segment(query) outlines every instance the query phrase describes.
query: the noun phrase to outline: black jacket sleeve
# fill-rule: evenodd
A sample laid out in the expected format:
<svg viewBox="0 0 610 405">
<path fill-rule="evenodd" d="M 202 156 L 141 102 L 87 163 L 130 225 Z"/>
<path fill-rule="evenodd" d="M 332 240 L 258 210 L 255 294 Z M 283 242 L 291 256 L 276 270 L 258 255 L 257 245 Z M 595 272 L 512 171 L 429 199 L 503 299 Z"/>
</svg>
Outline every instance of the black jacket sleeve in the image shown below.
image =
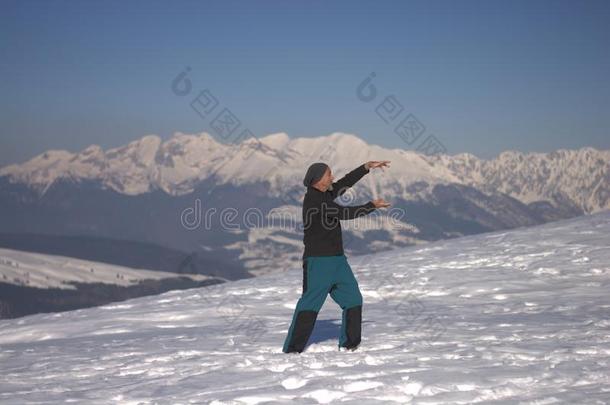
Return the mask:
<svg viewBox="0 0 610 405">
<path fill-rule="evenodd" d="M 366 169 L 365 164 L 360 165 L 360 166 L 346 174 L 346 175 L 336 182 L 332 183 L 332 190 L 329 190 L 333 199 L 335 199 L 343 194 L 366 174 L 369 173 L 369 169 Z"/>
<path fill-rule="evenodd" d="M 329 199 L 325 199 L 322 203 L 321 214 L 327 218 L 337 218 L 341 220 L 348 220 L 367 215 L 376 209 L 375 205 L 370 201 L 366 204 L 355 206 L 342 206 Z"/>
</svg>

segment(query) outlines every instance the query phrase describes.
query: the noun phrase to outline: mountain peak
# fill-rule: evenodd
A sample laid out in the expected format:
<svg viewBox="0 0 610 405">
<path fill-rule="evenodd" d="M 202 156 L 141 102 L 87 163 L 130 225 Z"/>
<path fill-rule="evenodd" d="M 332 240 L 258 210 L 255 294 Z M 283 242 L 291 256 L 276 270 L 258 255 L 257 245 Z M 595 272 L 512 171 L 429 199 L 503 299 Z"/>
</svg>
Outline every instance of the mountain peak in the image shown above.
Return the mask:
<svg viewBox="0 0 610 405">
<path fill-rule="evenodd" d="M 525 154 L 523 152 L 515 150 L 504 150 L 506 151 L 502 151 L 498 156 L 498 158 L 502 159 L 505 158 L 516 158 L 523 157 Z"/>
<path fill-rule="evenodd" d="M 90 145 L 84 149 L 78 154 L 83 155 L 89 155 L 96 154 L 100 152 L 103 152 L 103 150 L 100 145 L 93 144 L 91 145 Z"/>
<path fill-rule="evenodd" d="M 133 144 L 141 145 L 146 146 L 157 146 L 162 142 L 161 138 L 157 135 L 153 134 L 149 134 L 142 137 L 130 143 L 130 145 Z"/>
<path fill-rule="evenodd" d="M 362 144 L 366 144 L 366 142 L 357 136 L 353 134 L 346 133 L 340 132 L 335 132 L 330 134 L 326 137 L 336 142 L 347 143 Z"/>
<path fill-rule="evenodd" d="M 290 141 L 290 137 L 284 132 L 280 132 L 278 133 L 270 134 L 260 138 L 260 141 L 267 146 L 274 149 L 279 149 L 284 147 Z"/>
</svg>

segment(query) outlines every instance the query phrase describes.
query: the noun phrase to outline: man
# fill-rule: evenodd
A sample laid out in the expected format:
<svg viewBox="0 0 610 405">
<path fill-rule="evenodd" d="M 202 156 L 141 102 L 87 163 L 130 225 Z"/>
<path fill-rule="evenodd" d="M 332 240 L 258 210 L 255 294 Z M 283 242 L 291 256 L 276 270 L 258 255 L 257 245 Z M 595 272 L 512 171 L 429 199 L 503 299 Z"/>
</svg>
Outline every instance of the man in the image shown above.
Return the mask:
<svg viewBox="0 0 610 405">
<path fill-rule="evenodd" d="M 313 329 L 317 316 L 328 294 L 343 309 L 339 343 L 339 349 L 355 350 L 361 342 L 362 297 L 356 280 L 344 254 L 340 220 L 348 220 L 369 214 L 378 208 L 385 208 L 391 205 L 382 199 L 377 199 L 360 206 L 342 206 L 332 201 L 344 193 L 373 168 L 389 167 L 389 161 L 369 161 L 350 172 L 338 181 L 333 183 L 334 178 L 328 165 L 320 162 L 312 164 L 307 171 L 303 183 L 307 188 L 303 204 L 304 245 L 303 262 L 303 292 L 297 304 L 282 352 L 289 353 L 293 352 L 302 353 Z"/>
</svg>

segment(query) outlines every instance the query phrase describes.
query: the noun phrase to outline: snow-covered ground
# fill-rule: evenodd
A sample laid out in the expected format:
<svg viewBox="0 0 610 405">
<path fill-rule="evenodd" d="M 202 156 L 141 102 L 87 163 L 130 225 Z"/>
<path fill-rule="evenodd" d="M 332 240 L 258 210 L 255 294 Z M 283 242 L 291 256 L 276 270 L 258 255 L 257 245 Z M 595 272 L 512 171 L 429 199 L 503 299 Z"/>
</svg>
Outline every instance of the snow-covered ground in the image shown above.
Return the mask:
<svg viewBox="0 0 610 405">
<path fill-rule="evenodd" d="M 463 403 L 610 404 L 610 211 L 540 226 L 471 236 L 373 255 L 349 258 L 364 296 L 362 345 L 357 352 L 337 352 L 340 308 L 328 297 L 306 351 L 300 354 L 285 354 L 280 351 L 301 289 L 302 268 L 198 289 L 169 292 L 158 296 L 139 298 L 100 307 L 0 321 L 0 402 L 4 404 L 43 403 L 210 403 L 215 404 L 308 403 Z"/>
</svg>

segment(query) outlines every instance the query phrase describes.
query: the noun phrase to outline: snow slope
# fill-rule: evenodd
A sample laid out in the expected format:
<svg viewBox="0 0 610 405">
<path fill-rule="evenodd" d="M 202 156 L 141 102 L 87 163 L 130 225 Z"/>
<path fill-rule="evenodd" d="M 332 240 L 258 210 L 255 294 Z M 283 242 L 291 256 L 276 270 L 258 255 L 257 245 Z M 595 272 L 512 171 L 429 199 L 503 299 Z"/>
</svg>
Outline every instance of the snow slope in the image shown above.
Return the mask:
<svg viewBox="0 0 610 405">
<path fill-rule="evenodd" d="M 198 274 L 176 273 L 138 269 L 64 256 L 43 254 L 27 252 L 10 249 L 0 248 L 0 281 L 5 283 L 25 285 L 29 287 L 48 288 L 77 289 L 74 285 L 68 282 L 91 283 L 101 283 L 125 286 L 132 285 L 144 279 L 155 279 L 174 278 L 180 276 L 187 277 L 197 281 L 207 280 L 217 278 Z"/>
<path fill-rule="evenodd" d="M 504 232 L 487 233 L 350 259 L 364 297 L 362 345 L 357 352 L 337 352 L 336 343 L 341 316 L 339 307 L 329 298 L 322 309 L 309 345 L 303 354 L 285 354 L 280 351 L 301 289 L 301 268 L 291 269 L 281 278 L 274 274 L 194 290 L 174 291 L 152 297 L 143 297 L 100 307 L 0 321 L 0 402 L 4 404 L 76 402 L 137 404 L 164 403 L 253 404 L 267 403 L 458 404 L 480 403 L 601 404 L 610 402 L 610 211 Z"/>
</svg>

